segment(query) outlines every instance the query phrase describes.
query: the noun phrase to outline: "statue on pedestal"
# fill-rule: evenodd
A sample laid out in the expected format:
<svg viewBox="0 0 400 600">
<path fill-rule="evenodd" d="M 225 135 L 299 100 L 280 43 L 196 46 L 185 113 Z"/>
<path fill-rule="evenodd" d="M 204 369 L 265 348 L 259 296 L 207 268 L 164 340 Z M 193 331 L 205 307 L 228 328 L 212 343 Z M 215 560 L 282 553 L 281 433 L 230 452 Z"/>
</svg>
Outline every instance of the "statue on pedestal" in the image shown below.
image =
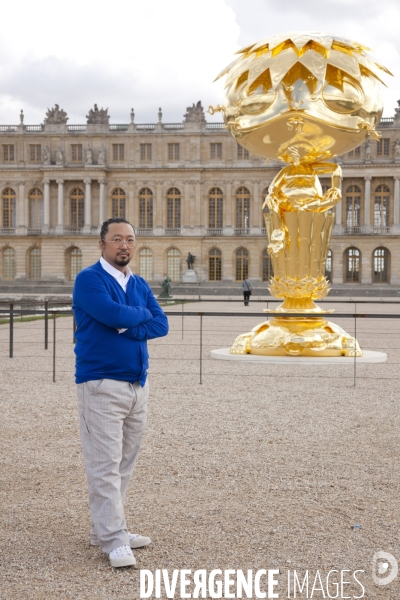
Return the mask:
<svg viewBox="0 0 400 600">
<path fill-rule="evenodd" d="M 268 209 L 264 214 L 269 242 L 268 249 L 273 265 L 270 294 L 285 301 L 275 310 L 264 310 L 275 317 L 236 338 L 230 354 L 255 354 L 267 356 L 362 356 L 357 340 L 335 324 L 323 319 L 326 312 L 313 302 L 325 297 L 329 291 L 325 269 L 334 217 L 331 210 L 341 199 L 341 167 L 334 162 L 337 157 L 355 148 L 367 138 L 366 161 L 371 159 L 371 139 L 380 139 L 374 127 L 380 121 L 383 108 L 380 92 L 382 73 L 390 73 L 369 55 L 366 48 L 350 40 L 320 33 L 308 32 L 293 32 L 274 36 L 251 45 L 238 52 L 239 57 L 216 77 L 226 77 L 226 93 L 222 106 L 210 107 L 210 114 L 222 111 L 227 128 L 238 143 L 253 154 L 287 163 L 271 183 L 263 208 Z M 330 175 L 331 187 L 324 192 L 318 177 Z"/>
<path fill-rule="evenodd" d="M 69 119 L 66 112 L 62 109 L 60 109 L 58 104 L 55 104 L 54 108 L 47 110 L 46 117 L 44 121 L 45 124 L 66 124 Z"/>
<path fill-rule="evenodd" d="M 189 252 L 188 251 L 188 255 L 186 260 L 188 267 L 188 269 L 193 269 L 195 260 L 196 257 Z"/>
<path fill-rule="evenodd" d="M 86 115 L 87 120 L 87 124 L 109 124 L 109 120 L 110 116 L 108 114 L 108 109 L 103 109 L 102 107 L 99 111 L 97 104 L 94 104 L 94 109 L 90 109 L 89 113 L 90 114 Z"/>
<path fill-rule="evenodd" d="M 171 297 L 170 293 L 172 288 L 172 281 L 170 277 L 166 277 L 166 279 L 160 284 L 161 286 L 161 291 L 158 297 L 159 299 L 166 298 L 164 299 L 171 298 Z"/>
<path fill-rule="evenodd" d="M 98 165 L 105 165 L 106 163 L 106 157 L 105 150 L 104 146 L 101 146 L 98 156 Z"/>
<path fill-rule="evenodd" d="M 92 165 L 93 163 L 93 155 L 92 150 L 90 146 L 88 146 L 88 147 L 85 154 L 85 164 L 88 165 Z"/>
</svg>

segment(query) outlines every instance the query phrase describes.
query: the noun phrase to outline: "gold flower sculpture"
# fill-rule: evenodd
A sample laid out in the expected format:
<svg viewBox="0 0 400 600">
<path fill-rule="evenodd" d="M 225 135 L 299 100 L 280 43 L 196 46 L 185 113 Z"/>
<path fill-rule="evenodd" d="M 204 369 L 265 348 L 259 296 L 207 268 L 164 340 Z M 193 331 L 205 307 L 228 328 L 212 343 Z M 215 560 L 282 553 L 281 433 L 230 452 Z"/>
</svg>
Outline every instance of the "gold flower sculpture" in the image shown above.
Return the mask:
<svg viewBox="0 0 400 600">
<path fill-rule="evenodd" d="M 277 158 L 286 164 L 272 182 L 263 207 L 274 273 L 270 289 L 272 295 L 285 300 L 275 312 L 275 318 L 238 337 L 230 351 L 235 354 L 347 356 L 362 355 L 357 341 L 340 328 L 322 318 L 323 311 L 313 302 L 328 295 L 329 289 L 324 273 L 333 222 L 332 208 L 341 200 L 341 169 L 334 161 L 335 157 L 358 146 L 368 137 L 379 138 L 376 128 L 380 122 L 383 107 L 380 92 L 382 77 L 391 73 L 368 54 L 368 48 L 350 40 L 314 32 L 296 32 L 274 36 L 240 50 L 238 58 L 220 73 L 217 79 L 226 76 L 226 93 L 222 106 L 210 107 L 210 112 L 222 111 L 226 125 L 235 139 L 252 153 L 268 158 Z M 319 175 L 331 176 L 331 187 L 323 193 Z M 300 318 L 295 313 L 308 313 Z"/>
</svg>

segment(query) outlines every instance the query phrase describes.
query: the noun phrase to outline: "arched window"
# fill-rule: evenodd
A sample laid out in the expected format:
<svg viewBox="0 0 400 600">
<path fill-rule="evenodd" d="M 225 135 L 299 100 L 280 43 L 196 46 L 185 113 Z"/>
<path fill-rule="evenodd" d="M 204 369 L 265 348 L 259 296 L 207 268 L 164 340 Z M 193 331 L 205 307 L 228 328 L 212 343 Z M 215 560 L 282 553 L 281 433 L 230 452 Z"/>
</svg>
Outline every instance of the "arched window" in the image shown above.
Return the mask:
<svg viewBox="0 0 400 600">
<path fill-rule="evenodd" d="M 390 252 L 385 248 L 381 247 L 374 250 L 373 255 L 373 283 L 390 283 Z"/>
<path fill-rule="evenodd" d="M 153 252 L 148 248 L 142 248 L 139 253 L 139 275 L 147 280 L 153 280 Z"/>
<path fill-rule="evenodd" d="M 222 254 L 220 250 L 216 248 L 214 248 L 209 251 L 209 281 L 222 281 Z"/>
<path fill-rule="evenodd" d="M 70 225 L 72 229 L 79 229 L 83 228 L 84 224 L 84 195 L 83 191 L 79 188 L 74 188 L 70 194 Z"/>
<path fill-rule="evenodd" d="M 241 281 L 248 277 L 249 265 L 249 251 L 245 248 L 238 248 L 235 253 L 235 277 L 236 281 Z"/>
<path fill-rule="evenodd" d="M 325 267 L 325 276 L 330 283 L 332 280 L 332 253 L 331 249 L 329 249 L 327 255 Z"/>
<path fill-rule="evenodd" d="M 273 277 L 273 267 L 272 263 L 271 256 L 268 252 L 267 248 L 265 248 L 262 253 L 262 281 L 270 281 L 271 277 Z"/>
<path fill-rule="evenodd" d="M 76 247 L 73 247 L 68 250 L 68 256 L 67 254 L 68 262 L 68 277 L 70 281 L 74 281 L 77 275 L 82 269 L 82 253 L 80 249 Z"/>
<path fill-rule="evenodd" d="M 180 281 L 180 266 L 181 261 L 180 256 L 180 251 L 174 248 L 169 250 L 168 249 L 167 258 L 167 274 L 169 278 L 173 281 Z"/>
<path fill-rule="evenodd" d="M 16 194 L 14 190 L 10 188 L 6 188 L 2 194 L 2 228 L 16 228 Z"/>
<path fill-rule="evenodd" d="M 361 278 L 360 268 L 361 264 L 361 255 L 360 251 L 356 248 L 348 248 L 344 254 L 345 278 L 345 282 L 360 282 Z"/>
<path fill-rule="evenodd" d="M 209 228 L 214 229 L 223 228 L 223 193 L 221 189 L 217 187 L 213 187 L 209 192 Z"/>
<path fill-rule="evenodd" d="M 360 227 L 361 221 L 360 215 L 361 207 L 361 189 L 356 185 L 352 185 L 347 188 L 346 193 L 346 227 L 351 228 Z"/>
<path fill-rule="evenodd" d="M 153 229 L 153 192 L 148 188 L 142 188 L 139 193 L 139 228 Z"/>
<path fill-rule="evenodd" d="M 125 191 L 121 188 L 115 188 L 112 192 L 111 198 L 112 200 L 112 217 L 126 218 L 126 195 Z"/>
<path fill-rule="evenodd" d="M 41 280 L 41 247 L 33 247 L 28 252 L 28 271 L 30 280 Z"/>
<path fill-rule="evenodd" d="M 241 187 L 236 190 L 235 197 L 236 210 L 235 217 L 235 225 L 236 229 L 240 229 L 244 231 L 244 232 L 248 232 L 250 227 L 250 194 L 249 190 L 245 187 Z"/>
<path fill-rule="evenodd" d="M 374 227 L 379 229 L 385 227 L 389 227 L 389 214 L 390 192 L 388 186 L 384 185 L 380 185 L 375 189 L 374 202 Z"/>
<path fill-rule="evenodd" d="M 180 190 L 174 187 L 169 189 L 167 193 L 167 229 L 181 229 L 181 195 Z"/>
<path fill-rule="evenodd" d="M 2 252 L 2 276 L 3 280 L 11 280 L 15 279 L 15 250 L 10 247 L 5 247 Z"/>
<path fill-rule="evenodd" d="M 43 192 L 39 188 L 35 188 L 30 191 L 28 195 L 29 209 L 29 228 L 34 229 L 41 229 L 43 225 Z"/>
</svg>

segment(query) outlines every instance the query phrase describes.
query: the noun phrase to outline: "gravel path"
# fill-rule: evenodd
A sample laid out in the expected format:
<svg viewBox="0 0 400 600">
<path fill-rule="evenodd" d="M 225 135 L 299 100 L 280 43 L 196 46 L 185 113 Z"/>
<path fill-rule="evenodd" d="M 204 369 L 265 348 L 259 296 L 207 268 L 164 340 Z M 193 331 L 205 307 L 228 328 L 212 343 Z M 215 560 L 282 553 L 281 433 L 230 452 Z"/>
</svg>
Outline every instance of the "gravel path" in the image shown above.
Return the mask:
<svg viewBox="0 0 400 600">
<path fill-rule="evenodd" d="M 57 319 L 57 381 L 52 383 L 52 348 L 43 350 L 43 322 L 16 323 L 14 359 L 8 359 L 8 325 L 0 325 L 1 413 L 1 501 L 2 515 L 0 600 L 77 598 L 82 599 L 139 599 L 139 569 L 208 569 L 281 569 L 280 598 L 287 597 L 285 583 L 287 569 L 326 573 L 331 569 L 366 570 L 360 578 L 366 589 L 365 599 L 400 600 L 400 576 L 387 587 L 374 585 L 371 575 L 372 555 L 380 550 L 392 553 L 400 563 L 399 412 L 400 320 L 359 319 L 356 333 L 362 348 L 388 352 L 387 364 L 358 365 L 355 388 L 353 366 L 244 365 L 208 359 L 210 349 L 229 346 L 237 336 L 264 319 L 246 317 L 245 309 L 238 303 L 186 304 L 185 310 L 238 312 L 237 317 L 203 317 L 203 384 L 199 385 L 199 317 L 185 317 L 182 341 L 180 306 L 165 308 L 178 314 L 170 317 L 171 333 L 167 338 L 150 343 L 151 361 L 150 377 L 151 397 L 148 429 L 127 498 L 126 513 L 130 530 L 152 536 L 153 545 L 135 552 L 138 568 L 112 569 L 99 548 L 89 546 L 89 511 L 78 429 L 71 317 Z M 399 305 L 373 305 L 362 312 L 399 313 Z M 349 320 L 331 318 L 352 333 L 354 324 Z M 347 586 L 347 596 L 360 595 L 360 586 Z M 335 305 L 336 311 L 350 312 L 348 305 Z M 249 306 L 251 311 L 261 310 L 261 303 Z M 323 598 L 322 592 L 314 592 L 313 598 Z"/>
</svg>

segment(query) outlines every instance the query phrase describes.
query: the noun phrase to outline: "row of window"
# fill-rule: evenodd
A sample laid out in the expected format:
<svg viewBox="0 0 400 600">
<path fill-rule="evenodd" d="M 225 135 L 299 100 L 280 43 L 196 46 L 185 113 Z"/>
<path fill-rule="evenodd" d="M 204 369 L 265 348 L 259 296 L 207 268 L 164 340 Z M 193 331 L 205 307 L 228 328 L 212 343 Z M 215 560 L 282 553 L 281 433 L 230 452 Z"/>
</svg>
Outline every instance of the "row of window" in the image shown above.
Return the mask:
<svg viewBox="0 0 400 600">
<path fill-rule="evenodd" d="M 382 138 L 376 142 L 376 156 L 390 156 L 390 138 Z M 358 147 L 348 153 L 348 156 L 350 157 L 361 158 L 361 147 Z M 366 150 L 366 156 L 369 156 L 372 151 L 372 144 L 371 142 L 370 151 Z M 395 154 L 397 153 L 396 149 L 397 141 L 394 145 Z"/>
<path fill-rule="evenodd" d="M 235 227 L 241 229 L 248 229 L 250 225 L 250 191 L 245 187 L 239 187 L 235 193 Z M 167 228 L 174 229 L 181 229 L 181 217 L 182 197 L 179 188 L 173 187 L 167 191 L 166 198 Z M 212 188 L 209 193 L 208 202 L 208 227 L 214 229 L 223 228 L 223 191 L 219 188 Z M 150 188 L 143 188 L 139 193 L 139 228 L 145 228 L 152 229 L 154 225 L 153 193 Z M 33 188 L 28 194 L 29 218 L 29 228 L 40 229 L 43 225 L 43 192 L 38 188 Z M 70 209 L 70 228 L 81 229 L 84 225 L 84 191 L 77 187 L 69 193 Z M 16 228 L 16 192 L 11 188 L 6 188 L 2 194 L 2 228 Z M 111 217 L 126 217 L 126 191 L 121 188 L 115 188 L 111 193 Z M 266 195 L 267 189 L 262 192 Z"/>
<path fill-rule="evenodd" d="M 390 225 L 390 190 L 388 186 L 380 184 L 375 188 L 373 196 L 373 226 L 377 228 L 384 228 Z M 345 192 L 345 204 L 346 208 L 345 223 L 346 227 L 354 229 L 361 226 L 361 214 L 362 202 L 361 189 L 356 185 L 350 185 Z M 235 212 L 234 227 L 240 229 L 248 229 L 250 225 L 250 204 L 251 196 L 248 188 L 241 186 L 234 193 Z M 208 227 L 212 229 L 222 229 L 224 221 L 224 194 L 220 188 L 214 187 L 208 193 Z M 152 229 L 154 225 L 153 193 L 151 189 L 146 187 L 139 191 L 139 228 L 147 228 Z M 181 207 L 182 197 L 179 189 L 174 187 L 167 190 L 167 228 L 181 228 Z M 43 192 L 38 188 L 34 188 L 28 193 L 29 215 L 29 228 L 41 228 L 43 224 Z M 2 228 L 16 228 L 16 192 L 11 188 L 6 188 L 2 193 Z M 70 193 L 70 227 L 78 229 L 82 228 L 84 224 L 84 192 L 79 188 L 74 188 Z M 122 188 L 115 188 L 111 193 L 111 217 L 126 217 L 126 191 Z M 265 188 L 262 193 L 263 199 L 267 194 L 269 188 Z M 324 185 L 325 191 L 329 185 Z"/>
<path fill-rule="evenodd" d="M 84 161 L 84 151 L 83 144 L 70 144 L 70 161 L 80 163 Z M 212 142 L 209 146 L 209 158 L 212 160 L 223 160 L 223 146 L 222 142 Z M 390 156 L 390 138 L 382 138 L 376 142 L 376 156 Z M 3 162 L 16 162 L 15 144 L 2 144 L 2 156 Z M 41 144 L 29 144 L 29 160 L 33 163 L 42 163 L 42 148 Z M 179 161 L 181 158 L 180 143 L 167 143 L 167 153 L 168 161 Z M 123 162 L 125 159 L 125 143 L 112 144 L 112 161 L 117 162 Z M 142 143 L 139 145 L 140 151 L 140 161 L 151 161 L 153 157 L 153 147 L 152 143 Z M 237 144 L 237 160 L 248 160 L 250 157 L 248 150 Z M 361 146 L 349 152 L 348 157 L 361 158 Z M 370 157 L 372 150 L 366 150 L 366 156 Z"/>
<path fill-rule="evenodd" d="M 390 190 L 388 186 L 383 184 L 376 187 L 373 194 L 373 204 L 374 208 L 373 223 L 374 227 L 389 227 L 390 201 Z M 347 227 L 361 227 L 361 217 L 362 199 L 360 186 L 355 185 L 350 185 L 345 192 L 346 212 L 346 218 L 345 223 Z"/>
<path fill-rule="evenodd" d="M 373 283 L 389 283 L 390 277 L 390 253 L 386 248 L 380 247 L 373 251 L 372 278 Z M 344 281 L 351 283 L 361 282 L 361 253 L 356 247 L 347 248 L 344 254 Z M 242 247 L 235 250 L 234 257 L 235 279 L 241 281 L 249 276 L 249 263 L 250 255 L 248 249 Z M 181 253 L 177 248 L 172 248 L 167 251 L 166 260 L 166 271 L 172 281 L 179 281 L 181 277 L 181 268 L 182 262 Z M 153 281 L 153 251 L 149 248 L 141 248 L 138 253 L 138 274 L 149 281 Z M 222 281 L 222 251 L 217 248 L 212 248 L 208 254 L 208 281 Z M 30 280 L 41 280 L 41 247 L 33 247 L 28 250 L 27 257 L 27 273 Z M 4 280 L 11 280 L 15 278 L 15 250 L 11 247 L 5 247 L 2 251 L 2 276 Z M 76 247 L 71 247 L 67 253 L 67 268 L 68 278 L 73 281 L 78 273 L 82 268 L 82 251 Z M 261 253 L 261 281 L 269 281 L 273 274 L 272 262 L 266 247 Z M 326 264 L 326 277 L 332 281 L 332 252 L 329 251 Z"/>
<path fill-rule="evenodd" d="M 84 160 L 84 149 L 83 144 L 70 144 L 70 161 L 73 163 L 82 163 Z M 2 160 L 6 163 L 11 163 L 16 161 L 15 144 L 2 144 Z M 30 163 L 42 163 L 42 148 L 41 144 L 29 144 L 29 157 Z M 124 143 L 112 144 L 112 153 L 111 157 L 113 162 L 123 162 L 126 156 Z M 168 161 L 179 161 L 181 158 L 180 143 L 167 143 L 167 153 Z M 147 162 L 152 160 L 153 156 L 152 143 L 140 143 L 140 160 Z M 209 152 L 209 158 L 212 160 L 222 160 L 222 143 L 210 143 Z M 249 160 L 249 155 L 248 150 L 237 144 L 237 160 Z"/>
</svg>

